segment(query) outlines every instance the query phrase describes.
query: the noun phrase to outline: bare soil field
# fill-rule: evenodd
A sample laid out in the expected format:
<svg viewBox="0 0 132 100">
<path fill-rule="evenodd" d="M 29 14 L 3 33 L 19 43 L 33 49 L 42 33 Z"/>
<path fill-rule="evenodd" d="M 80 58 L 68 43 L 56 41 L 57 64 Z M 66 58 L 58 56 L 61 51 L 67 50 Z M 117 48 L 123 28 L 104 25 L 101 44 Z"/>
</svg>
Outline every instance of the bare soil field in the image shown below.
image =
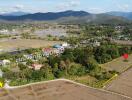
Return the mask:
<svg viewBox="0 0 132 100">
<path fill-rule="evenodd" d="M 112 61 L 101 65 L 102 67 L 108 70 L 114 70 L 120 73 L 122 73 L 123 72 L 131 66 L 132 66 L 132 53 L 130 56 L 129 54 L 128 62 L 125 62 L 123 58 L 123 57 L 118 58 L 113 60 Z"/>
<path fill-rule="evenodd" d="M 42 30 L 38 30 L 34 32 L 36 35 L 43 36 L 51 35 L 52 36 L 66 36 L 67 32 L 66 34 L 66 30 L 57 28 L 58 29 L 48 29 Z"/>
<path fill-rule="evenodd" d="M 11 49 L 11 51 L 15 50 L 19 48 L 21 49 L 30 48 L 35 48 L 44 47 L 51 46 L 55 44 L 62 43 L 59 41 L 53 41 L 39 40 L 35 40 L 31 39 L 33 40 L 29 39 L 17 39 L 19 40 L 15 40 L 1 41 L 0 44 L 0 49 L 3 49 L 5 51 L 10 51 Z"/>
<path fill-rule="evenodd" d="M 120 40 L 114 40 L 111 42 L 124 45 L 132 45 L 132 41 L 128 41 Z"/>
<path fill-rule="evenodd" d="M 117 76 L 116 80 L 112 81 L 106 88 L 106 90 L 107 90 L 119 93 L 127 96 L 132 97 L 132 68 L 123 73 L 118 77 Z"/>
<path fill-rule="evenodd" d="M 131 98 L 115 93 L 106 91 L 105 90 L 101 90 L 88 87 L 66 80 L 58 80 L 54 81 L 45 83 L 40 83 L 36 84 L 28 85 L 21 87 L 13 89 L 0 89 L 0 100 L 132 100 Z"/>
</svg>

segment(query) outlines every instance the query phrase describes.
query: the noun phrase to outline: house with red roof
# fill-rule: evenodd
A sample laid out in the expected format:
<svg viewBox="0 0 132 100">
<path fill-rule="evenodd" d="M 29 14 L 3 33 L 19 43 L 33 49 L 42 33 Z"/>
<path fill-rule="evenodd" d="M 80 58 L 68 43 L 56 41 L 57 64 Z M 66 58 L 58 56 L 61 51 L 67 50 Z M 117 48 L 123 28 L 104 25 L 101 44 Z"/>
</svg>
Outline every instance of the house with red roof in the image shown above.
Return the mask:
<svg viewBox="0 0 132 100">
<path fill-rule="evenodd" d="M 42 66 L 41 64 L 32 64 L 31 68 L 33 68 L 35 70 L 39 70 L 43 67 Z"/>
</svg>

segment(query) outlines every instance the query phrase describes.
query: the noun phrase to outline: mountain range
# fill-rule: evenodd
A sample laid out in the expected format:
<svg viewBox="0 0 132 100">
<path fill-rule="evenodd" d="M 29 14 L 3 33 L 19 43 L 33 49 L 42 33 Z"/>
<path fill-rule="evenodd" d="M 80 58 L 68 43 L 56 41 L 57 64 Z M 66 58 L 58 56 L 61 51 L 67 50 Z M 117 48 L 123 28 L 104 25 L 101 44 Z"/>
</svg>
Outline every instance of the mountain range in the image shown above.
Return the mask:
<svg viewBox="0 0 132 100">
<path fill-rule="evenodd" d="M 36 13 L 32 14 L 23 12 L 15 12 L 7 14 L 1 15 L 0 16 L 0 20 L 13 21 L 29 21 L 27 20 L 32 21 L 53 21 L 61 23 L 127 23 L 132 21 L 130 21 L 132 18 L 132 13 L 115 12 L 111 12 L 99 14 L 94 14 L 83 11 L 77 11 L 67 10 L 69 11 L 58 12 L 54 12 L 40 13 Z"/>
<path fill-rule="evenodd" d="M 132 12 L 116 12 L 115 11 L 106 13 L 107 14 L 115 16 L 120 16 L 126 18 L 130 20 L 132 20 Z"/>
</svg>

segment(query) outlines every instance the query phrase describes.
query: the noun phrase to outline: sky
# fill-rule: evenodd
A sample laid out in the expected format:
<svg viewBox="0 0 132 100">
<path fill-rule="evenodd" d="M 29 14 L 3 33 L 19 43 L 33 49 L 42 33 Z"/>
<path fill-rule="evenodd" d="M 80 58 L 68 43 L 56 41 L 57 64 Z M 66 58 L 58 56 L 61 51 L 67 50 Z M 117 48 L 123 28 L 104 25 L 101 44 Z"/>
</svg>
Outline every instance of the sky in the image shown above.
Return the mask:
<svg viewBox="0 0 132 100">
<path fill-rule="evenodd" d="M 4 13 L 15 12 L 20 11 L 33 13 L 40 12 L 58 12 L 62 11 L 71 10 L 79 11 L 81 10 L 86 11 L 92 13 L 102 13 L 112 11 L 117 11 L 128 12 L 132 12 L 132 0 L 0 0 L 0 13 Z"/>
</svg>

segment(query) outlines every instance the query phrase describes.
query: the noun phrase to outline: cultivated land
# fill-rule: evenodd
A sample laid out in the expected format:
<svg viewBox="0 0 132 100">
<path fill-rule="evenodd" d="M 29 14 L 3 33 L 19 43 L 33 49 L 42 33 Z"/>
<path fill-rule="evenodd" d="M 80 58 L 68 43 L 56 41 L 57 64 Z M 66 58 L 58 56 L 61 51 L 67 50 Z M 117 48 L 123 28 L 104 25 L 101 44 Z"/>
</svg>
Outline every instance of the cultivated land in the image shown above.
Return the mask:
<svg viewBox="0 0 132 100">
<path fill-rule="evenodd" d="M 44 83 L 41 83 L 29 85 L 26 86 L 13 89 L 1 89 L 0 92 L 0 100 L 132 100 L 131 98 L 115 93 L 106 91 L 104 90 L 100 90 L 88 87 L 66 80 L 57 80 L 48 82 Z"/>
<path fill-rule="evenodd" d="M 42 40 L 38 40 L 34 39 L 36 40 L 30 39 L 17 39 L 19 40 L 15 40 L 1 41 L 0 44 L 0 49 L 3 49 L 5 51 L 11 51 L 15 50 L 19 48 L 21 49 L 34 48 L 44 47 L 53 46 L 55 44 L 62 43 L 59 41 L 50 41 Z"/>
<path fill-rule="evenodd" d="M 107 90 L 119 93 L 127 96 L 132 97 L 132 68 L 123 73 L 118 77 L 117 78 L 117 79 L 111 82 L 106 88 L 106 90 Z"/>
<path fill-rule="evenodd" d="M 132 45 L 132 41 L 128 41 L 120 40 L 113 40 L 114 43 L 126 45 Z"/>
<path fill-rule="evenodd" d="M 101 65 L 102 67 L 108 70 L 114 70 L 120 73 L 124 72 L 125 70 L 132 66 L 132 54 L 130 55 L 129 56 L 128 62 L 125 62 L 123 58 L 123 57 L 118 58 L 113 60 L 112 61 Z"/>
</svg>

